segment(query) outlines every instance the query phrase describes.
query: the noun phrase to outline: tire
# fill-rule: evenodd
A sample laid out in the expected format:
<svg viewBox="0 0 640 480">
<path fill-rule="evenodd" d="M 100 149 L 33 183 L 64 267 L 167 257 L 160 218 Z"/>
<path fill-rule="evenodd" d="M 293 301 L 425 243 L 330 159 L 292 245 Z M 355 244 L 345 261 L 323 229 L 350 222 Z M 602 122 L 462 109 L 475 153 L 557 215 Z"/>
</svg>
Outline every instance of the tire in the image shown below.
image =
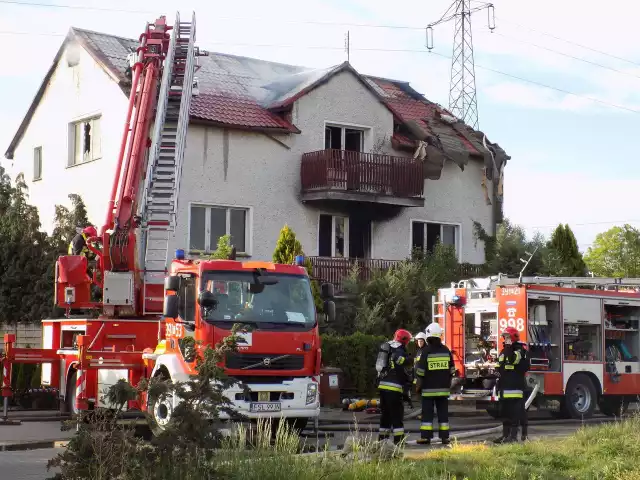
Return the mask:
<svg viewBox="0 0 640 480">
<path fill-rule="evenodd" d="M 79 411 L 76 406 L 76 400 L 77 392 L 76 388 L 77 375 L 77 371 L 74 369 L 67 379 L 67 384 L 65 396 L 65 404 L 68 412 L 72 415 L 78 415 Z"/>
<path fill-rule="evenodd" d="M 156 437 L 163 433 L 167 428 L 172 419 L 173 407 L 173 394 L 166 394 L 156 398 L 149 398 L 147 411 L 149 415 L 149 428 L 153 436 Z M 157 375 L 166 379 L 166 374 L 161 373 Z"/>
<path fill-rule="evenodd" d="M 624 416 L 628 409 L 629 404 L 629 400 L 623 397 L 615 396 L 603 396 L 600 401 L 599 405 L 599 409 L 602 414 L 607 416 L 614 417 L 620 417 Z"/>
<path fill-rule="evenodd" d="M 581 373 L 573 375 L 568 382 L 563 402 L 563 405 L 570 418 L 577 419 L 590 418 L 593 416 L 597 403 L 598 397 L 596 389 L 590 377 Z"/>
</svg>

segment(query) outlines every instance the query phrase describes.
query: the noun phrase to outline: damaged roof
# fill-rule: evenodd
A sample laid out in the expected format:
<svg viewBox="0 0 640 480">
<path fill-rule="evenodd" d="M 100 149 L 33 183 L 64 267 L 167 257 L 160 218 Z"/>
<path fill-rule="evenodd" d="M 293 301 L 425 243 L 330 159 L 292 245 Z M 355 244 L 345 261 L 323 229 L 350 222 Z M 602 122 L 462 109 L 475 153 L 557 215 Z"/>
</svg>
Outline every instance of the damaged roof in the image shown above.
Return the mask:
<svg viewBox="0 0 640 480">
<path fill-rule="evenodd" d="M 348 63 L 321 69 L 315 69 L 226 54 L 209 52 L 208 56 L 199 57 L 200 68 L 197 73 L 200 94 L 192 99 L 190 112 L 192 120 L 236 128 L 287 133 L 301 133 L 290 121 L 285 113 L 295 101 L 342 71 L 349 71 L 392 112 L 397 126 L 392 141 L 396 148 L 416 149 L 418 139 L 437 146 L 445 155 L 463 168 L 470 157 L 487 158 L 488 154 L 483 145 L 483 135 L 460 122 L 454 124 L 444 119 L 449 113 L 414 90 L 405 82 L 361 75 Z M 71 42 L 78 42 L 121 88 L 128 95 L 131 83 L 125 72 L 128 66 L 127 55 L 137 48 L 139 41 L 72 27 L 59 50 L 28 111 L 5 154 L 6 158 L 11 159 L 42 97 L 66 46 Z M 500 163 L 509 158 L 497 144 L 489 144 Z"/>
</svg>

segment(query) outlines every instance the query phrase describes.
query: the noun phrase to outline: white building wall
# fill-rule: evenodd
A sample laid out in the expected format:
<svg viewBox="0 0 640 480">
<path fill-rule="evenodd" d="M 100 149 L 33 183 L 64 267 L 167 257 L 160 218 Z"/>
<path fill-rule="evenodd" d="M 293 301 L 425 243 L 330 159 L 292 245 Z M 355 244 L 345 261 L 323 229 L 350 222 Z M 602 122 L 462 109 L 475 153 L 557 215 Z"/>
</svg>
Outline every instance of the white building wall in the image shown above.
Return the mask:
<svg viewBox="0 0 640 480">
<path fill-rule="evenodd" d="M 103 224 L 113 179 L 127 107 L 127 99 L 120 88 L 83 48 L 75 49 L 80 55 L 79 65 L 72 68 L 67 65 L 65 52 L 25 133 L 15 152 L 10 171 L 14 174 L 23 172 L 29 188 L 30 203 L 38 207 L 43 231 L 52 232 L 56 203 L 70 207 L 68 195 L 74 193 L 81 196 L 87 207 L 89 220 L 99 226 Z M 101 114 L 101 159 L 69 167 L 69 123 L 97 114 Z M 42 146 L 42 179 L 34 182 L 34 148 Z"/>
</svg>

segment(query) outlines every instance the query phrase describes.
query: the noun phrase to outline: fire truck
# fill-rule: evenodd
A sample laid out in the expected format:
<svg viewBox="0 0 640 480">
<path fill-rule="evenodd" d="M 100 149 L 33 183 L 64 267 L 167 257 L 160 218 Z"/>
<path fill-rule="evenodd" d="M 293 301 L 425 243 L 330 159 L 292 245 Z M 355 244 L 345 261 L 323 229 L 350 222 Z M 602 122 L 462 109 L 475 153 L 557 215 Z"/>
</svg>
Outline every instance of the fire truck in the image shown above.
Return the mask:
<svg viewBox="0 0 640 480">
<path fill-rule="evenodd" d="M 239 385 L 225 392 L 237 412 L 251 418 L 284 418 L 300 429 L 319 416 L 319 382 L 321 350 L 317 318 L 309 277 L 300 256 L 293 265 L 280 265 L 269 262 L 225 260 L 191 259 L 180 248 L 167 268 L 169 242 L 177 224 L 176 212 L 191 100 L 197 92 L 197 57 L 202 54 L 195 45 L 195 14 L 186 22 L 177 13 L 174 25 L 169 27 L 164 16 L 147 25 L 136 52 L 130 56 L 131 92 L 123 136 L 105 222 L 97 237 L 87 238 L 87 247 L 96 255 L 97 265 L 91 269 L 85 256 L 59 256 L 55 268 L 55 303 L 66 311 L 65 318 L 43 320 L 43 346 L 39 349 L 15 348 L 15 335 L 4 335 L 3 390 L 5 417 L 11 390 L 11 368 L 14 363 L 42 363 L 42 384 L 59 389 L 62 404 L 71 412 L 110 406 L 104 397 L 107 389 L 122 378 L 135 385 L 143 378 L 159 377 L 177 382 L 185 381 L 195 374 L 196 359 L 207 345 L 214 345 L 230 334 L 234 322 L 252 327 L 240 335 L 240 349 L 224 358 L 223 368 L 249 389 Z M 165 429 L 179 400 L 171 394 L 154 400 L 144 396 L 128 404 L 130 412 L 148 412 L 155 433 Z M 332 285 L 321 286 L 327 315 L 335 316 Z M 98 302 L 93 288 L 103 295 Z"/>
<path fill-rule="evenodd" d="M 445 343 L 452 349 L 458 374 L 452 385 L 451 400 L 473 401 L 493 416 L 497 415 L 496 369 L 498 353 L 503 347 L 501 334 L 508 327 L 516 328 L 529 353 L 531 367 L 527 377 L 527 407 L 534 403 L 538 408 L 550 410 L 557 418 L 587 418 L 593 415 L 597 406 L 604 415 L 621 415 L 640 393 L 640 279 L 559 277 L 530 277 L 510 278 L 501 275 L 493 277 L 460 281 L 440 290 L 434 300 L 433 320 L 444 326 Z"/>
</svg>

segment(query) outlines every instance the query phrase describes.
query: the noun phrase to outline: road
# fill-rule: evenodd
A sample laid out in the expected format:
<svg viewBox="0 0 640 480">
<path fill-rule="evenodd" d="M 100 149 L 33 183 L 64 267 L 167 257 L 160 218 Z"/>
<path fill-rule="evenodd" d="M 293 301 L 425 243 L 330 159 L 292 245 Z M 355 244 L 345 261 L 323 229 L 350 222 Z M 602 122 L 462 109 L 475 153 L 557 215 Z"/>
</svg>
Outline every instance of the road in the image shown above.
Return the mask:
<svg viewBox="0 0 640 480">
<path fill-rule="evenodd" d="M 43 480 L 52 476 L 56 473 L 55 470 L 47 472 L 46 466 L 48 461 L 56 456 L 63 449 L 57 449 L 50 448 L 24 451 L 16 451 L 0 452 L 0 478 L 10 480 Z"/>
</svg>

